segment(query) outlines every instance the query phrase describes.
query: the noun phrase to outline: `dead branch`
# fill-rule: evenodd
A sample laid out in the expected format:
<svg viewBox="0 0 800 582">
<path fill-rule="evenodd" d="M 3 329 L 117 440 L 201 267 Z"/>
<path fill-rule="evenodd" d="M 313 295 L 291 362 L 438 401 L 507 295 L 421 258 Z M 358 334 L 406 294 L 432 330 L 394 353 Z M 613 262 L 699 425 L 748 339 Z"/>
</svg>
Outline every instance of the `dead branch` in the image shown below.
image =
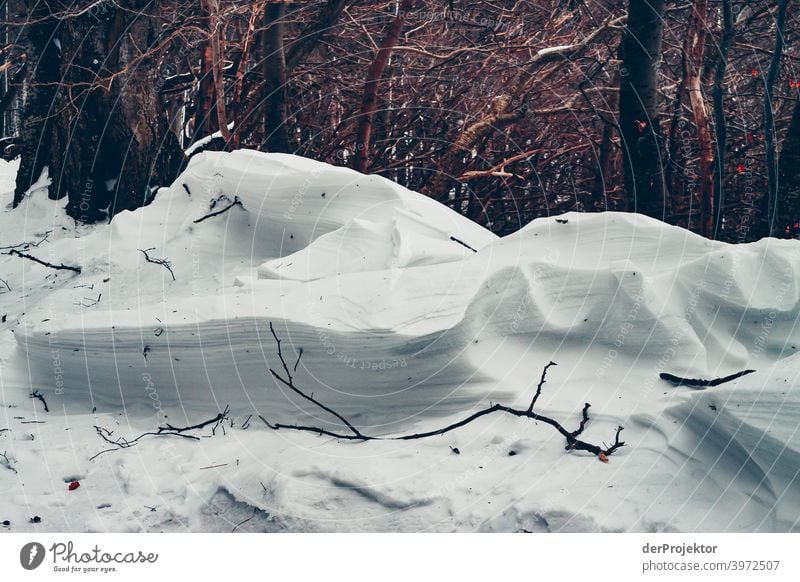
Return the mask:
<svg viewBox="0 0 800 582">
<path fill-rule="evenodd" d="M 39 400 L 43 404 L 45 412 L 49 412 L 49 408 L 47 403 L 43 394 L 37 390 L 35 390 L 30 394 L 30 398 Z"/>
<path fill-rule="evenodd" d="M 9 256 L 16 256 L 30 260 L 49 268 L 57 270 L 68 270 L 80 274 L 82 270 L 80 266 L 73 266 L 61 264 L 62 265 L 55 265 L 37 258 L 31 255 L 17 251 L 16 249 L 11 249 L 6 253 L 2 253 Z"/>
<path fill-rule="evenodd" d="M 17 249 L 27 250 L 31 248 L 36 248 L 45 242 L 47 242 L 49 235 L 53 232 L 50 230 L 45 232 L 45 233 L 38 241 L 32 242 L 27 241 L 13 245 L 4 246 L 0 246 L 0 250 L 4 250 Z"/>
<path fill-rule="evenodd" d="M 548 369 L 558 364 L 551 361 L 545 366 L 530 405 L 526 410 L 517 409 L 499 404 L 494 404 L 459 421 L 435 430 L 424 432 L 398 436 L 380 437 L 367 435 L 359 431 L 353 424 L 340 414 L 308 395 L 295 385 L 282 351 L 281 342 L 270 321 L 270 330 L 278 346 L 278 356 L 284 370 L 285 378 L 270 368 L 273 376 L 297 394 L 338 419 L 346 425 L 351 433 L 340 433 L 320 427 L 292 424 L 270 423 L 263 415 L 258 416 L 268 427 L 274 430 L 287 429 L 324 435 L 343 440 L 363 441 L 376 440 L 417 440 L 442 435 L 465 426 L 478 419 L 496 412 L 503 412 L 514 416 L 528 418 L 548 424 L 558 431 L 566 440 L 565 450 L 583 450 L 591 453 L 603 460 L 626 444 L 619 438 L 623 428 L 618 426 L 613 444 L 600 446 L 578 439 L 585 429 L 589 421 L 588 411 L 591 405 L 587 403 L 583 406 L 579 427 L 573 431 L 568 431 L 563 425 L 553 418 L 534 412 L 534 407 L 542 391 Z"/>
<path fill-rule="evenodd" d="M 116 438 L 112 438 L 113 432 L 103 427 L 94 425 L 96 432 L 105 442 L 114 446 L 116 448 L 101 451 L 89 459 L 91 461 L 106 452 L 120 449 L 129 448 L 136 445 L 143 438 L 149 436 L 175 436 L 185 438 L 191 440 L 200 440 L 200 437 L 189 433 L 200 430 L 212 424 L 216 426 L 224 420 L 228 418 L 230 411 L 230 407 L 226 405 L 225 409 L 212 418 L 190 426 L 180 427 L 176 427 L 168 423 L 158 427 L 156 431 L 152 431 L 146 432 L 133 439 L 127 439 L 123 437 Z"/>
<path fill-rule="evenodd" d="M 239 206 L 244 208 L 240 200 L 237 195 L 229 205 L 222 209 L 218 211 L 212 212 L 198 219 L 193 221 L 195 224 L 200 223 L 210 218 L 217 216 L 226 212 L 230 210 L 235 206 Z"/>
<path fill-rule="evenodd" d="M 450 236 L 450 240 L 455 242 L 459 244 L 476 253 L 478 252 L 476 249 L 467 244 L 461 240 L 453 236 Z"/>
<path fill-rule="evenodd" d="M 147 262 L 160 265 L 164 267 L 169 272 L 172 277 L 173 281 L 177 280 L 171 267 L 171 262 L 166 259 L 158 258 L 153 258 L 148 255 L 149 251 L 155 250 L 155 247 L 144 250 L 142 249 L 137 249 L 142 252 Z"/>
<path fill-rule="evenodd" d="M 710 380 L 700 379 L 691 379 L 683 378 L 667 373 L 662 373 L 658 376 L 664 380 L 669 382 L 677 386 L 704 387 L 713 387 L 721 384 L 726 383 L 752 373 L 756 370 L 749 369 L 731 375 Z"/>
<path fill-rule="evenodd" d="M 17 475 L 18 473 L 17 469 L 13 466 L 12 462 L 7 455 L 7 451 L 2 452 L 4 453 L 0 453 L 0 457 L 4 458 L 4 462 L 0 464 Z"/>
<path fill-rule="evenodd" d="M 284 371 L 285 377 L 282 376 L 272 368 L 269 369 L 272 375 L 279 381 L 294 392 L 311 403 L 332 415 L 345 424 L 353 433 L 354 437 L 363 440 L 370 440 L 357 429 L 344 417 L 332 409 L 324 405 L 315 399 L 312 395 L 308 395 L 294 385 L 293 377 L 290 371 L 282 352 L 281 341 L 278 337 L 274 329 L 272 322 L 270 322 L 270 330 L 273 337 L 277 344 L 278 356 Z"/>
</svg>

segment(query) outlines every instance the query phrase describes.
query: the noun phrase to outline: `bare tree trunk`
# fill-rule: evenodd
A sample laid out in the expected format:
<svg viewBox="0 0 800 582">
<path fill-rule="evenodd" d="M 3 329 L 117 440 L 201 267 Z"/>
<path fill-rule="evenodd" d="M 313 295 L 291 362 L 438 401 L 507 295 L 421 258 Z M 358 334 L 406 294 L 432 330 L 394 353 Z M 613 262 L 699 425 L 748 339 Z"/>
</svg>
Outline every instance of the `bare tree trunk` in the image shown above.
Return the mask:
<svg viewBox="0 0 800 582">
<path fill-rule="evenodd" d="M 777 226 L 775 230 L 775 236 L 790 238 L 798 238 L 800 234 L 800 99 L 794 105 L 792 118 L 781 152 L 778 171 L 779 186 L 778 190 L 777 219 Z"/>
<path fill-rule="evenodd" d="M 776 27 L 774 51 L 765 82 L 764 113 L 765 142 L 768 183 L 768 189 L 766 209 L 766 225 L 765 234 L 772 236 L 775 232 L 778 190 L 779 184 L 778 161 L 775 136 L 776 132 L 774 116 L 773 94 L 774 86 L 780 70 L 780 65 L 785 44 L 785 30 L 787 11 L 790 0 L 779 0 Z"/>
<path fill-rule="evenodd" d="M 225 48 L 225 36 L 219 12 L 220 10 L 219 0 L 206 0 L 212 23 L 210 34 L 212 73 L 214 88 L 217 97 L 216 104 L 217 123 L 223 139 L 226 145 L 231 142 L 231 133 L 228 121 L 224 84 L 223 71 Z"/>
<path fill-rule="evenodd" d="M 219 130 L 215 112 L 217 99 L 214 77 L 214 57 L 211 36 L 202 46 L 200 72 L 200 77 L 196 93 L 195 100 L 194 128 L 192 141 L 196 141 L 213 134 Z M 207 30 L 211 30 L 213 18 L 207 1 L 202 1 L 200 12 L 200 20 Z"/>
<path fill-rule="evenodd" d="M 29 14 L 31 23 L 26 26 L 25 45 L 27 60 L 26 70 L 28 77 L 27 90 L 22 93 L 24 97 L 22 121 L 20 125 L 19 150 L 21 157 L 20 167 L 17 174 L 13 205 L 18 206 L 31 185 L 37 181 L 43 170 L 50 162 L 52 138 L 54 100 L 57 90 L 56 84 L 59 80 L 60 55 L 55 41 L 61 25 L 56 19 L 48 18 L 47 8 L 41 3 L 37 2 Z"/>
<path fill-rule="evenodd" d="M 51 156 L 49 162 L 53 182 L 52 191 L 58 197 L 68 196 L 67 212 L 83 223 L 109 219 L 119 211 L 141 207 L 152 199 L 156 186 L 169 184 L 180 169 L 183 157 L 175 136 L 169 129 L 169 122 L 158 92 L 153 90 L 161 75 L 156 57 L 141 55 L 140 46 L 152 46 L 159 32 L 157 20 L 136 13 L 147 8 L 147 0 L 130 1 L 125 10 L 110 6 L 100 19 L 90 12 L 64 20 L 60 39 L 63 55 L 60 78 L 63 84 L 55 97 L 54 110 L 59 112 L 54 124 Z"/>
<path fill-rule="evenodd" d="M 262 39 L 264 54 L 264 68 L 266 103 L 265 121 L 266 149 L 271 152 L 289 152 L 289 144 L 287 121 L 286 98 L 287 73 L 285 57 L 284 36 L 285 2 L 267 4 L 264 15 Z"/>
<path fill-rule="evenodd" d="M 724 206 L 725 194 L 724 189 L 725 165 L 727 150 L 727 124 L 725 112 L 725 92 L 724 83 L 728 65 L 729 52 L 734 39 L 735 32 L 732 5 L 732 0 L 722 0 L 722 15 L 723 33 L 719 48 L 719 58 L 715 71 L 713 92 L 714 112 L 714 124 L 717 148 L 716 149 L 716 158 L 714 188 L 715 195 L 713 210 L 714 217 L 713 238 L 717 238 L 722 231 L 723 225 L 722 210 Z"/>
<path fill-rule="evenodd" d="M 380 83 L 392 52 L 399 38 L 408 13 L 413 5 L 413 0 L 402 0 L 399 5 L 397 14 L 392 21 L 386 34 L 368 70 L 363 92 L 359 115 L 359 122 L 357 131 L 356 148 L 353 167 L 358 171 L 365 173 L 368 171 L 370 155 L 370 143 L 373 117 L 377 108 L 378 92 Z"/>
<path fill-rule="evenodd" d="M 608 198 L 609 185 L 614 183 L 613 169 L 615 164 L 616 145 L 614 143 L 614 137 L 618 130 L 619 125 L 603 118 L 603 129 L 599 147 L 598 166 L 594 194 L 595 200 L 605 200 L 604 207 L 610 210 L 626 210 L 626 208 L 609 207 Z M 616 111 L 619 105 L 619 97 L 617 92 L 611 92 L 608 98 L 607 107 L 612 112 Z M 615 87 L 619 85 L 619 71 L 616 70 L 610 85 Z"/>
<path fill-rule="evenodd" d="M 623 59 L 620 84 L 620 121 L 624 162 L 625 185 L 629 197 L 634 203 L 633 210 L 658 218 L 663 218 L 665 205 L 661 131 L 658 118 L 658 69 L 661 51 L 665 0 L 630 0 L 627 29 L 623 43 Z"/>
<path fill-rule="evenodd" d="M 707 0 L 695 0 L 691 9 L 690 25 L 687 40 L 687 89 L 696 129 L 699 153 L 698 184 L 698 193 L 701 209 L 701 232 L 708 237 L 713 237 L 714 212 L 714 176 L 713 172 L 714 156 L 711 132 L 705 100 L 702 87 L 702 74 L 707 32 L 708 5 Z"/>
</svg>

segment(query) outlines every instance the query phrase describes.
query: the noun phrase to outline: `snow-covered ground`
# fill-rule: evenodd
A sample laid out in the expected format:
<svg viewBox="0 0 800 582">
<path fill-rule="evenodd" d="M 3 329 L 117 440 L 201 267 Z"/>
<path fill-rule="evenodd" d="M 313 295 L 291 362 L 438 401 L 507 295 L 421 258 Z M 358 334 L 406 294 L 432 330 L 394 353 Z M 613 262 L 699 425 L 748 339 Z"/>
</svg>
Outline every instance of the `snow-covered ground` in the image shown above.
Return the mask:
<svg viewBox="0 0 800 582">
<path fill-rule="evenodd" d="M 739 247 L 714 242 L 641 216 L 611 213 L 542 218 L 503 240 L 435 202 L 384 179 L 295 157 L 244 152 L 197 154 L 184 174 L 146 208 L 120 214 L 109 225 L 77 226 L 41 188 L 11 211 L 14 166 L 0 162 L 0 244 L 54 265 L 80 266 L 80 272 L 50 269 L 18 255 L 0 254 L 0 454 L 0 519 L 10 531 L 789 531 L 800 530 L 800 328 L 800 241 L 767 240 Z M 493 403 L 527 408 L 545 363 L 554 360 L 536 408 L 574 429 L 585 401 L 593 404 L 583 440 L 610 443 L 619 424 L 627 444 L 604 463 L 590 453 L 564 450 L 564 439 L 547 424 L 503 414 L 488 415 L 448 434 L 421 440 L 355 442 L 265 426 L 260 419 L 348 432 L 336 418 L 302 399 L 272 377 L 268 368 L 282 369 L 269 325 L 273 324 L 297 385 L 371 435 L 399 435 L 441 428 Z M 101 437 L 130 440 L 167 424 L 182 428 L 211 418 L 229 407 L 227 419 L 181 436 L 145 436 L 127 449 L 114 447 Z M 658 378 L 661 371 L 692 378 L 718 378 L 749 367 L 757 372 L 704 391 L 671 385 Z M 30 393 L 41 392 L 51 411 Z"/>
</svg>

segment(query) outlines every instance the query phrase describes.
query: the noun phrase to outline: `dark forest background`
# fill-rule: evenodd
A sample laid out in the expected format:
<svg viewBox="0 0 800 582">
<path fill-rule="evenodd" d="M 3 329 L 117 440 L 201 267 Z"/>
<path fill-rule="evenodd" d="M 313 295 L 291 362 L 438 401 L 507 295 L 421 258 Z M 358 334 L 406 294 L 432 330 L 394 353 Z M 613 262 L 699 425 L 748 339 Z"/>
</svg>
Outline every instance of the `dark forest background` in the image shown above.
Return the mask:
<svg viewBox="0 0 800 582">
<path fill-rule="evenodd" d="M 768 235 L 796 238 L 800 232 L 800 75 L 796 45 L 800 9 L 792 0 L 605 1 L 319 0 L 288 2 L 94 0 L 70 2 L 30 0 L 1 3 L 3 42 L 0 57 L 3 154 L 6 159 L 22 156 L 13 203 L 18 204 L 46 166 L 52 181 L 50 196 L 69 199 L 68 212 L 79 221 L 98 221 L 149 202 L 158 186 L 168 185 L 187 163 L 186 148 L 209 135 L 202 149 L 289 152 L 382 175 L 443 202 L 501 235 L 512 232 L 539 216 L 570 211 L 638 211 L 716 239 L 745 243 Z"/>
</svg>

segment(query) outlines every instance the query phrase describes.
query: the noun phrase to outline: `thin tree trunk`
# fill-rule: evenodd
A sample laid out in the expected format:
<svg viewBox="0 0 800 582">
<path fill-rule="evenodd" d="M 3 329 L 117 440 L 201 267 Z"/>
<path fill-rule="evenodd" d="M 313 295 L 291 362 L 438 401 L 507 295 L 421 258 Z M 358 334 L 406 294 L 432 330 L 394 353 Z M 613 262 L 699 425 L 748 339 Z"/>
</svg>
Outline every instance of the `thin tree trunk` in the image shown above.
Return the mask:
<svg viewBox="0 0 800 582">
<path fill-rule="evenodd" d="M 19 150 L 21 161 L 17 175 L 13 203 L 15 207 L 20 203 L 32 184 L 38 180 L 44 168 L 50 163 L 53 125 L 54 103 L 59 78 L 60 56 L 55 42 L 60 26 L 57 20 L 47 18 L 46 6 L 38 2 L 31 13 L 31 24 L 27 25 L 26 46 L 28 83 L 27 90 L 23 92 L 24 98 L 22 121 L 20 125 Z"/>
<path fill-rule="evenodd" d="M 773 94 L 774 86 L 778 76 L 785 43 L 784 37 L 787 11 L 790 0 L 779 0 L 777 16 L 774 52 L 765 82 L 764 113 L 765 142 L 768 183 L 768 189 L 766 209 L 766 227 L 765 231 L 768 236 L 772 236 L 775 232 L 778 190 L 779 184 L 778 161 L 775 136 L 776 132 L 774 116 Z"/>
<path fill-rule="evenodd" d="M 266 149 L 271 152 L 288 152 L 290 148 L 287 127 L 287 110 L 286 106 L 287 80 L 287 73 L 285 57 L 284 36 L 285 2 L 268 3 L 265 9 L 263 26 L 264 30 L 262 38 L 264 54 L 264 68 L 266 103 L 265 121 Z"/>
<path fill-rule="evenodd" d="M 368 70 L 363 92 L 359 115 L 359 121 L 356 140 L 356 150 L 354 158 L 354 169 L 364 173 L 368 171 L 370 155 L 370 145 L 373 117 L 377 108 L 378 94 L 380 83 L 392 52 L 399 38 L 408 13 L 413 5 L 413 0 L 401 0 L 396 14 Z"/>
<path fill-rule="evenodd" d="M 698 183 L 697 193 L 700 200 L 701 212 L 701 232 L 708 237 L 713 237 L 714 212 L 714 175 L 713 171 L 714 161 L 713 145 L 706 104 L 702 88 L 702 74 L 707 28 L 708 9 L 707 0 L 696 0 L 691 9 L 689 33 L 687 40 L 687 89 L 696 129 L 699 153 Z"/>
<path fill-rule="evenodd" d="M 626 210 L 625 208 L 609 207 L 609 201 L 607 195 L 609 185 L 614 183 L 613 169 L 615 164 L 616 147 L 614 143 L 614 137 L 618 130 L 618 124 L 603 119 L 603 129 L 599 147 L 598 168 L 594 190 L 595 199 L 604 201 L 603 207 L 610 210 Z M 619 97 L 617 92 L 611 92 L 608 98 L 607 105 L 610 111 L 615 112 L 619 105 Z M 612 86 L 619 86 L 619 72 L 617 69 L 611 82 Z"/>
<path fill-rule="evenodd" d="M 715 194 L 713 211 L 714 219 L 713 238 L 717 238 L 723 230 L 723 220 L 722 211 L 725 201 L 724 183 L 727 148 L 727 124 L 725 112 L 725 92 L 724 83 L 728 65 L 728 56 L 735 34 L 732 4 L 732 0 L 722 0 L 722 13 L 723 33 L 719 48 L 719 58 L 715 71 L 713 92 L 714 112 L 714 124 L 717 148 L 714 178 L 714 190 Z"/>
<path fill-rule="evenodd" d="M 792 119 L 783 144 L 779 162 L 778 175 L 779 182 L 777 212 L 777 226 L 775 230 L 775 236 L 790 238 L 798 238 L 800 234 L 800 99 L 794 105 Z"/>
<path fill-rule="evenodd" d="M 196 93 L 195 102 L 194 128 L 192 141 L 196 141 L 213 134 L 219 129 L 215 112 L 217 99 L 214 78 L 214 63 L 213 48 L 210 35 L 202 47 L 200 70 L 200 77 Z M 201 5 L 201 20 L 209 31 L 212 26 L 212 15 L 207 2 L 203 1 Z"/>
<path fill-rule="evenodd" d="M 661 53 L 665 0 L 630 0 L 627 29 L 623 43 L 623 59 L 620 84 L 620 118 L 626 191 L 634 204 L 633 210 L 658 218 L 664 215 L 665 199 L 661 132 L 658 117 L 658 67 Z"/>
</svg>

